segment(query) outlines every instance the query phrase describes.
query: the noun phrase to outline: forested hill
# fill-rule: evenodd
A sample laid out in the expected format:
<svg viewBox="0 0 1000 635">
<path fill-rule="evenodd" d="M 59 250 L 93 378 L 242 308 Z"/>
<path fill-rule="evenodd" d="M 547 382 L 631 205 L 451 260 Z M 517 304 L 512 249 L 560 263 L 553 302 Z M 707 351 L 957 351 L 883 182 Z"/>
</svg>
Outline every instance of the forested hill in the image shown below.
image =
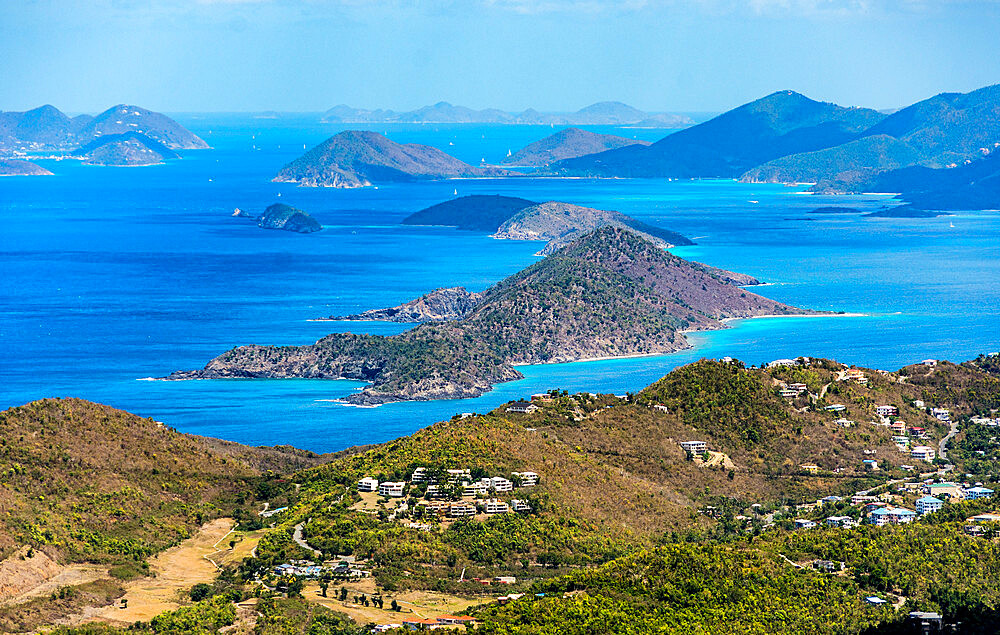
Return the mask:
<svg viewBox="0 0 1000 635">
<path fill-rule="evenodd" d="M 671 352 L 689 346 L 682 331 L 724 328 L 721 319 L 764 315 L 809 313 L 737 288 L 716 270 L 675 257 L 627 229 L 611 226 L 598 229 L 484 292 L 475 309 L 460 321 L 425 324 L 393 337 L 333 333 L 310 346 L 248 346 L 236 348 L 210 361 L 203 370 L 173 373 L 172 380 L 205 377 L 265 377 L 356 378 L 373 384 L 353 399 L 363 401 L 452 398 L 480 395 L 494 384 L 521 377 L 512 365 Z"/>
<path fill-rule="evenodd" d="M 474 167 L 433 147 L 417 144 L 399 144 L 376 132 L 351 130 L 333 136 L 282 168 L 272 181 L 296 183 L 301 186 L 347 188 L 364 187 L 383 182 L 443 179 L 457 177 L 511 176 L 503 169 L 484 167 Z"/>
</svg>

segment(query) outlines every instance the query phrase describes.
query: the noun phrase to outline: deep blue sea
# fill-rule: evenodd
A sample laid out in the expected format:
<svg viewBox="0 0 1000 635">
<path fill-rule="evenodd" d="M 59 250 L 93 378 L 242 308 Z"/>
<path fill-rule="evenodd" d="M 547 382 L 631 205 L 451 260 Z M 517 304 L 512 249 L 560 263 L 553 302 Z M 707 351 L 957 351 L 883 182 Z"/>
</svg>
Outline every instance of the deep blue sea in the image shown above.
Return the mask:
<svg viewBox="0 0 1000 635">
<path fill-rule="evenodd" d="M 258 119 L 251 115 L 176 115 L 213 147 L 165 165 L 139 168 L 88 167 L 71 161 L 43 162 L 57 176 L 0 178 L 0 409 L 49 396 L 78 396 L 150 416 L 182 431 L 256 444 L 289 444 L 322 452 L 387 440 L 463 411 L 485 412 L 510 399 L 550 388 L 618 393 L 642 388 L 677 366 L 704 357 L 734 356 L 754 365 L 779 357 L 812 355 L 891 370 L 928 357 L 962 360 L 1000 348 L 1000 212 L 973 212 L 933 219 L 883 219 L 805 213 L 830 203 L 874 210 L 886 204 L 886 196 L 820 197 L 790 187 L 715 181 L 512 179 L 400 184 L 355 190 L 311 189 L 269 182 L 280 166 L 344 127 L 319 124 L 305 116 Z M 404 216 L 456 194 L 494 193 L 613 209 L 696 238 L 697 246 L 673 250 L 680 256 L 754 275 L 770 284 L 754 291 L 797 306 L 866 314 L 862 317 L 758 319 L 733 323 L 732 329 L 691 336 L 693 350 L 661 357 L 524 367 L 525 380 L 502 385 L 479 399 L 353 408 L 332 401 L 360 388 L 360 382 L 309 380 L 140 381 L 176 370 L 196 368 L 234 345 L 309 343 L 332 331 L 399 333 L 401 324 L 312 322 L 312 318 L 398 304 L 436 287 L 462 285 L 477 291 L 535 261 L 539 243 L 501 241 L 451 229 L 400 226 Z M 399 142 L 429 143 L 472 163 L 493 161 L 555 130 L 534 126 L 371 126 Z M 255 212 L 276 201 L 306 209 L 324 225 L 324 231 L 308 235 L 258 229 L 251 221 L 229 216 L 237 206 Z M 593 128 L 648 140 L 661 138 L 667 131 Z"/>
</svg>

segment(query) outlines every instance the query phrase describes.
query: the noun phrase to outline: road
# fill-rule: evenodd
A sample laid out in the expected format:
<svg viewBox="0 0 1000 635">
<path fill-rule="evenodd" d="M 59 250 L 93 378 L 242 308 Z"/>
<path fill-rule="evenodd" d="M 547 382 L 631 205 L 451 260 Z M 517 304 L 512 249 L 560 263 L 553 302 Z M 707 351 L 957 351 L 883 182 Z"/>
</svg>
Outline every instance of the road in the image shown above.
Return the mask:
<svg viewBox="0 0 1000 635">
<path fill-rule="evenodd" d="M 307 550 L 313 552 L 317 557 L 322 557 L 322 552 L 314 548 L 306 542 L 303 536 L 303 529 L 304 523 L 299 523 L 294 527 L 293 540 L 297 545 Z"/>
<path fill-rule="evenodd" d="M 946 458 L 946 448 L 947 442 L 957 434 L 958 430 L 958 423 L 952 420 L 949 434 L 942 438 L 939 444 L 938 456 L 943 459 Z"/>
</svg>

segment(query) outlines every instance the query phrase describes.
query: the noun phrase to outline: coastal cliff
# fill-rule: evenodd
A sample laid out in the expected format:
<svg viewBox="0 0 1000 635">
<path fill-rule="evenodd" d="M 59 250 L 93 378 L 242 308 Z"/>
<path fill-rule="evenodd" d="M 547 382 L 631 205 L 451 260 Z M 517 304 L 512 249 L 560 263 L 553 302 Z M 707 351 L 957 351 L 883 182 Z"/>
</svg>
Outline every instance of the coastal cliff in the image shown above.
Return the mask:
<svg viewBox="0 0 1000 635">
<path fill-rule="evenodd" d="M 454 398 L 481 395 L 495 384 L 521 377 L 514 365 L 562 362 L 596 358 L 669 353 L 689 346 L 683 332 L 724 328 L 723 319 L 754 316 L 807 314 L 816 312 L 794 308 L 743 290 L 707 268 L 672 255 L 630 229 L 609 226 L 597 229 L 539 262 L 485 290 L 477 304 L 464 318 L 445 323 L 426 323 L 393 337 L 335 333 L 307 346 L 239 346 L 210 361 L 202 370 L 173 373 L 169 379 L 270 377 L 349 378 L 370 382 L 370 386 L 347 400 L 356 403 L 380 403 L 388 401 Z"/>
<path fill-rule="evenodd" d="M 328 139 L 281 169 L 273 181 L 293 183 L 308 187 L 354 188 L 370 186 L 380 182 L 427 180 L 455 178 L 510 176 L 508 171 L 496 168 L 471 166 L 433 147 L 416 144 L 399 144 L 377 133 L 368 131 L 345 131 Z"/>
</svg>

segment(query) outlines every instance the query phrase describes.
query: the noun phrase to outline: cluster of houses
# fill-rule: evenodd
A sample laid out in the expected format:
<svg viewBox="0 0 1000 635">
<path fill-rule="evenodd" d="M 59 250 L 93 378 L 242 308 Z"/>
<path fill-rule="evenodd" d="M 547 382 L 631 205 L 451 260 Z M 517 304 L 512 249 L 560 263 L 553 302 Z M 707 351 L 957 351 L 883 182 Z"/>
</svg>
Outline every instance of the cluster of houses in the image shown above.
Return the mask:
<svg viewBox="0 0 1000 635">
<path fill-rule="evenodd" d="M 878 496 L 858 494 L 849 499 L 852 505 L 861 507 L 862 517 L 860 521 L 848 516 L 830 516 L 819 522 L 803 518 L 795 519 L 795 529 L 810 529 L 823 524 L 827 526 L 847 528 L 863 523 L 878 526 L 905 524 L 912 522 L 919 517 L 939 510 L 948 502 L 963 500 L 974 500 L 991 496 L 995 491 L 978 484 L 974 485 L 945 482 L 936 483 L 928 482 L 906 483 L 899 488 L 904 491 L 916 491 L 922 494 L 915 502 L 915 509 L 910 509 L 892 504 L 893 497 L 889 493 Z M 814 503 L 799 505 L 796 509 L 810 511 L 824 504 L 841 502 L 842 498 L 837 496 L 827 496 Z M 1000 516 L 987 518 L 991 514 L 980 514 L 983 518 L 973 517 L 977 523 L 1000 521 Z"/>
<path fill-rule="evenodd" d="M 973 417 L 969 420 L 974 424 L 983 425 L 993 427 L 1000 427 L 1000 417 L 991 418 L 989 417 Z"/>
<path fill-rule="evenodd" d="M 475 618 L 465 615 L 458 616 L 452 615 L 443 615 L 432 618 L 413 617 L 402 620 L 398 623 L 384 624 L 373 627 L 372 633 L 382 633 L 400 629 L 404 629 L 412 631 L 420 631 L 446 629 L 453 629 L 457 627 L 468 627 L 475 624 Z"/>
<path fill-rule="evenodd" d="M 272 571 L 274 575 L 281 577 L 291 576 L 311 579 L 315 579 L 323 577 L 344 579 L 351 578 L 361 578 L 370 576 L 370 572 L 352 565 L 354 561 L 353 557 L 349 557 L 336 565 L 324 564 L 320 565 L 312 561 L 304 560 L 295 560 L 275 566 Z"/>
<path fill-rule="evenodd" d="M 358 492 L 377 492 L 379 496 L 390 498 L 401 498 L 405 496 L 411 484 L 425 484 L 424 496 L 428 500 L 420 503 L 425 510 L 447 518 L 458 518 L 474 516 L 480 514 L 530 513 L 532 509 L 527 500 L 521 499 L 501 500 L 494 495 L 511 492 L 516 488 L 530 488 L 538 485 L 539 475 L 532 471 L 512 472 L 509 479 L 503 476 L 483 477 L 473 482 L 470 469 L 449 469 L 442 472 L 440 478 L 425 467 L 416 467 L 408 481 L 379 481 L 372 477 L 364 477 L 357 482 Z M 473 497 L 478 500 L 447 500 L 460 488 L 462 497 Z M 447 480 L 447 486 L 441 484 L 442 479 Z M 493 493 L 493 497 L 482 500 Z"/>
</svg>

